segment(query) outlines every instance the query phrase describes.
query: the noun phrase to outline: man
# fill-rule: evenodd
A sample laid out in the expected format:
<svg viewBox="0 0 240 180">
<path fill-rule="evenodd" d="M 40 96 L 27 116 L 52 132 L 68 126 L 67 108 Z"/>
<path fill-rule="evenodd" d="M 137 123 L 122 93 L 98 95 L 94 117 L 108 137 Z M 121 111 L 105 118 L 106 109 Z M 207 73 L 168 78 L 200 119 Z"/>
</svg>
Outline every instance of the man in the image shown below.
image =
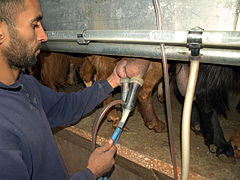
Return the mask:
<svg viewBox="0 0 240 180">
<path fill-rule="evenodd" d="M 47 37 L 41 24 L 42 15 L 39 0 L 0 0 L 0 104 L 0 179 L 11 180 L 52 180 L 81 179 L 95 179 L 110 170 L 114 163 L 114 155 L 117 151 L 111 139 L 102 147 L 97 148 L 90 156 L 87 167 L 80 172 L 75 173 L 69 178 L 58 150 L 51 131 L 51 127 L 60 126 L 75 123 L 83 116 L 90 112 L 99 104 L 108 97 L 110 92 L 116 87 L 120 85 L 120 77 L 124 78 L 129 77 L 142 77 L 147 69 L 149 62 L 145 60 L 121 60 L 112 73 L 105 81 L 94 83 L 91 87 L 73 94 L 58 93 L 42 85 L 32 76 L 23 74 L 20 70 L 26 67 L 33 66 L 36 62 L 36 56 L 40 53 L 41 43 L 47 41 Z"/>
<path fill-rule="evenodd" d="M 52 180 L 81 179 L 95 179 L 110 170 L 114 163 L 114 155 L 117 151 L 111 139 L 102 147 L 97 148 L 90 156 L 87 167 L 80 172 L 75 173 L 69 178 L 64 166 L 52 134 L 50 127 L 59 126 L 76 122 L 80 118 L 92 110 L 106 98 L 113 89 L 121 83 L 115 69 L 112 75 L 106 80 L 102 82 L 97 82 L 91 87 L 79 92 L 68 95 L 63 93 L 57 93 L 50 89 L 40 84 L 31 76 L 21 73 L 21 69 L 36 64 L 36 56 L 40 53 L 41 43 L 47 41 L 47 37 L 41 25 L 42 12 L 38 0 L 1 0 L 0 3 L 0 101 L 0 179 L 11 180 L 26 180 L 30 179 L 37 180 Z"/>
</svg>

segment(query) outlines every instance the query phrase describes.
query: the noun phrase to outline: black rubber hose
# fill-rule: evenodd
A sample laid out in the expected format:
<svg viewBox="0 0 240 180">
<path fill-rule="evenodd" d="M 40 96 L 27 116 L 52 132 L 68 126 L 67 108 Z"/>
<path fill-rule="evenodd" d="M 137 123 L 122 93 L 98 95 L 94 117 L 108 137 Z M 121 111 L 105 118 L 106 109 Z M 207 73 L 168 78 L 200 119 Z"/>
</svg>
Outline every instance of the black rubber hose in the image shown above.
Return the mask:
<svg viewBox="0 0 240 180">
<path fill-rule="evenodd" d="M 165 49 L 165 45 L 161 43 L 160 45 L 162 56 L 162 61 L 164 76 L 165 95 L 166 101 L 166 106 L 168 125 L 169 137 L 171 153 L 172 163 L 173 163 L 174 177 L 175 180 L 178 180 L 177 164 L 176 159 L 174 142 L 173 123 L 172 116 L 171 101 L 170 96 L 169 77 L 168 71 L 166 54 Z M 160 4 L 159 0 L 153 0 L 156 13 L 157 22 L 158 30 L 162 30 L 162 26 L 161 11 Z"/>
<path fill-rule="evenodd" d="M 115 100 L 111 102 L 102 108 L 102 109 L 99 113 L 95 120 L 94 125 L 92 131 L 92 151 L 94 151 L 96 147 L 96 141 L 98 129 L 101 123 L 103 118 L 110 108 L 118 104 L 119 104 L 123 105 L 124 103 L 124 101 L 120 100 Z"/>
</svg>

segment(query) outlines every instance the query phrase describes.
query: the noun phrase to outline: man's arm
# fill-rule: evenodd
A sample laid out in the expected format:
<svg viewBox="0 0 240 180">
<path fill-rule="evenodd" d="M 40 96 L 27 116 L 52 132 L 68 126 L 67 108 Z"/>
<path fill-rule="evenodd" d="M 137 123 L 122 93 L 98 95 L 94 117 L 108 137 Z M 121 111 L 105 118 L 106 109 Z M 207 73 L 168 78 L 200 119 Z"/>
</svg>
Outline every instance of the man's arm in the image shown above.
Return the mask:
<svg viewBox="0 0 240 180">
<path fill-rule="evenodd" d="M 69 124 L 77 122 L 80 118 L 90 112 L 98 105 L 109 96 L 113 89 L 106 79 L 103 82 L 97 81 L 92 86 L 79 91 L 68 94 L 61 92 L 57 93 L 51 89 L 36 82 L 39 88 L 40 94 L 42 101 L 44 111 L 49 121 L 51 127 L 60 126 Z"/>
</svg>

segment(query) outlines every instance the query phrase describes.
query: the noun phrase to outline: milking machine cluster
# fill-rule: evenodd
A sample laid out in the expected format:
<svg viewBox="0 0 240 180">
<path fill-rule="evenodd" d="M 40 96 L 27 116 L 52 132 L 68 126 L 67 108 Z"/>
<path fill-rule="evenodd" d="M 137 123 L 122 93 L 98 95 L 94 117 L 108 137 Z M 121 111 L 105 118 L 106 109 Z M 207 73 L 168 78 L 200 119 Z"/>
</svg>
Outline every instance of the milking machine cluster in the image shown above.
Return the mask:
<svg viewBox="0 0 240 180">
<path fill-rule="evenodd" d="M 138 77 L 134 77 L 130 78 L 122 78 L 120 79 L 121 85 L 121 100 L 117 100 L 113 101 L 104 107 L 97 117 L 95 121 L 95 123 L 93 127 L 92 142 L 92 149 L 94 150 L 95 148 L 97 131 L 100 124 L 103 118 L 109 109 L 113 106 L 118 104 L 122 104 L 122 116 L 120 121 L 118 125 L 111 138 L 113 139 L 114 145 L 116 144 L 123 130 L 123 128 L 131 111 L 133 111 L 136 104 L 139 89 L 143 84 L 143 79 L 142 79 Z M 102 178 L 106 180 L 107 178 L 106 176 Z M 102 180 L 101 176 L 98 180 Z"/>
</svg>

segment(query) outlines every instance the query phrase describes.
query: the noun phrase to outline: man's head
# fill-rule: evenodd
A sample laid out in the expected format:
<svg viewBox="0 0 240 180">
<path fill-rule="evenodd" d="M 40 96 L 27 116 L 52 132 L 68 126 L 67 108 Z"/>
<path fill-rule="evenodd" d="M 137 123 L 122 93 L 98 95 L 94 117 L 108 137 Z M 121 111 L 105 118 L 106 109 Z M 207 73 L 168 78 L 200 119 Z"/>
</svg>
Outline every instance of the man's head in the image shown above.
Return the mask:
<svg viewBox="0 0 240 180">
<path fill-rule="evenodd" d="M 12 68 L 20 69 L 26 67 L 32 66 L 37 62 L 36 57 L 40 51 L 41 43 L 47 41 L 47 37 L 45 33 L 41 24 L 42 14 L 41 8 L 38 0 L 1 0 L 0 3 L 0 52 L 1 58 L 5 59 L 9 66 Z"/>
</svg>

